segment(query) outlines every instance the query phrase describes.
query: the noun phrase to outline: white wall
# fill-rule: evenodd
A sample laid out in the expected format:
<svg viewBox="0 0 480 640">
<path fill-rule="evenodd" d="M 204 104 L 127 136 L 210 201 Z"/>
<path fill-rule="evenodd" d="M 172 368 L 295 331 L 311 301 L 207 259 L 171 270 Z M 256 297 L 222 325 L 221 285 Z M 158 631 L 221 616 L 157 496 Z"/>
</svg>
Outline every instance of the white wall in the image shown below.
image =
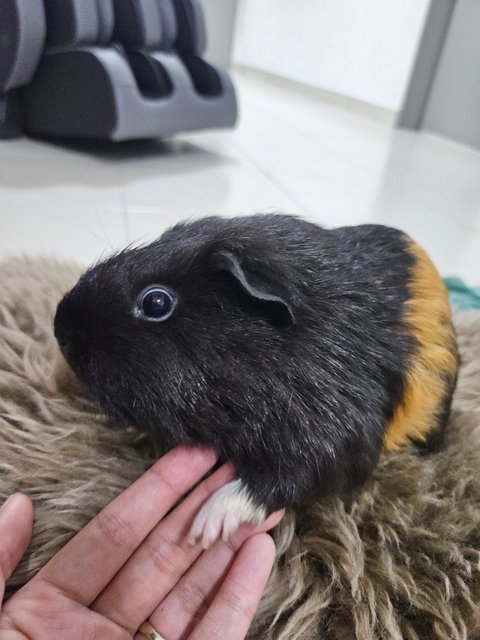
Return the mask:
<svg viewBox="0 0 480 640">
<path fill-rule="evenodd" d="M 400 110 L 430 0 L 239 0 L 233 59 L 235 63 L 252 67 L 395 111 Z"/>
</svg>

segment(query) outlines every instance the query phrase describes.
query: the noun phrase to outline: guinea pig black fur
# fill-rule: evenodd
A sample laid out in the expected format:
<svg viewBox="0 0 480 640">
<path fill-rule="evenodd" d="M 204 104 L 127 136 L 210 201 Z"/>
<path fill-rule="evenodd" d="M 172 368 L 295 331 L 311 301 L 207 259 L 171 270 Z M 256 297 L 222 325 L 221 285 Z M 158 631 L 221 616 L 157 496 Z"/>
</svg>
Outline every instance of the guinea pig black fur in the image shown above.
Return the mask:
<svg viewBox="0 0 480 640">
<path fill-rule="evenodd" d="M 174 226 L 152 244 L 124 250 L 87 271 L 59 304 L 55 319 L 55 334 L 65 358 L 113 422 L 153 432 L 171 447 L 183 443 L 213 447 L 223 460 L 234 461 L 238 477 L 214 494 L 198 514 L 191 533 L 207 546 L 222 533 L 226 537 L 243 521 L 261 522 L 269 513 L 315 493 L 342 492 L 362 484 L 370 475 L 383 448 L 393 451 L 413 441 L 428 450 L 437 446 L 448 415 L 458 367 L 457 350 L 446 289 L 426 253 L 404 233 L 384 226 L 368 225 L 327 230 L 292 216 L 270 214 L 231 218 L 211 217 Z"/>
</svg>

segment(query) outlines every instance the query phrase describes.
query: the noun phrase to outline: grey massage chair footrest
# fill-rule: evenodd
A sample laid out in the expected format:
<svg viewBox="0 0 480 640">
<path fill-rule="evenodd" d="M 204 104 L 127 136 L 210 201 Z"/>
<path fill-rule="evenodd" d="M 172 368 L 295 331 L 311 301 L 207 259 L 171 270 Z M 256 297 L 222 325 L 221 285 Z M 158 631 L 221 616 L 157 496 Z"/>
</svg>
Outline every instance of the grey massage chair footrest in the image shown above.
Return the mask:
<svg viewBox="0 0 480 640">
<path fill-rule="evenodd" d="M 10 6 L 10 24 L 31 32 L 34 19 L 42 33 L 36 35 L 35 47 L 28 49 L 25 34 L 6 63 L 0 65 L 0 137 L 13 136 L 23 130 L 31 134 L 120 140 L 169 136 L 180 131 L 234 126 L 237 115 L 235 91 L 227 73 L 202 59 L 206 41 L 202 10 L 198 0 L 1 0 L 0 19 L 6 6 Z M 6 27 L 0 20 L 0 43 Z"/>
</svg>

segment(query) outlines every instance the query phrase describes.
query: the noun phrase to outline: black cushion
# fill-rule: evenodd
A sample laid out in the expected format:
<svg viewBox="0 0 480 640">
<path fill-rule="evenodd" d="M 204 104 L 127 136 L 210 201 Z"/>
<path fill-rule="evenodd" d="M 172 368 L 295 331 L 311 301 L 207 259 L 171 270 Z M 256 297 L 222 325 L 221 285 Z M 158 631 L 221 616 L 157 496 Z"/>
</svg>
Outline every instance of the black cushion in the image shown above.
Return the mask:
<svg viewBox="0 0 480 640">
<path fill-rule="evenodd" d="M 198 0 L 172 0 L 176 14 L 178 29 L 178 33 L 176 43 L 176 48 L 182 53 L 200 56 L 206 50 L 206 30 L 203 12 L 202 8 Z"/>
<path fill-rule="evenodd" d="M 113 31 L 114 19 L 112 0 L 44 0 L 47 19 L 47 43 L 49 47 L 70 47 L 89 44 L 106 44 L 110 39 Z"/>
<path fill-rule="evenodd" d="M 189 72 L 191 78 L 197 92 L 204 96 L 213 97 L 221 95 L 223 91 L 223 86 L 219 75 L 214 67 L 201 58 L 197 56 L 185 54 L 182 59 Z"/>
<path fill-rule="evenodd" d="M 114 35 L 114 39 L 130 49 L 158 49 L 161 47 L 163 38 L 163 28 L 158 0 L 114 0 L 115 22 Z"/>
<path fill-rule="evenodd" d="M 169 74 L 160 61 L 148 53 L 136 51 L 128 51 L 127 57 L 138 87 L 143 96 L 151 99 L 162 98 L 170 95 L 174 89 Z"/>
<path fill-rule="evenodd" d="M 0 0 L 0 93 L 5 93 L 11 89 L 25 85 L 30 81 L 39 63 L 44 46 L 46 33 L 45 14 L 42 0 Z"/>
</svg>

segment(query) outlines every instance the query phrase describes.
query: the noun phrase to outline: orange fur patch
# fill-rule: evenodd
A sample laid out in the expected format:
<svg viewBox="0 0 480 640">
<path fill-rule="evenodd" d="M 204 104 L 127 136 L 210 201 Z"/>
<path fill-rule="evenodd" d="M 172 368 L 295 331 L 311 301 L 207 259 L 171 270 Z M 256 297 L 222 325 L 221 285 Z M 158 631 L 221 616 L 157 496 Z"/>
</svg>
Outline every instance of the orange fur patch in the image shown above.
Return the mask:
<svg viewBox="0 0 480 640">
<path fill-rule="evenodd" d="M 439 274 L 425 251 L 410 240 L 410 250 L 415 257 L 416 261 L 410 286 L 411 296 L 406 305 L 406 310 L 403 320 L 418 343 L 417 351 L 412 359 L 406 378 L 405 394 L 402 403 L 397 407 L 385 434 L 384 443 L 386 449 L 394 451 L 409 443 L 410 439 L 425 441 L 429 433 L 437 428 L 444 398 L 451 392 L 452 380 L 455 379 L 458 363 L 456 340 L 452 324 L 447 290 Z"/>
</svg>

